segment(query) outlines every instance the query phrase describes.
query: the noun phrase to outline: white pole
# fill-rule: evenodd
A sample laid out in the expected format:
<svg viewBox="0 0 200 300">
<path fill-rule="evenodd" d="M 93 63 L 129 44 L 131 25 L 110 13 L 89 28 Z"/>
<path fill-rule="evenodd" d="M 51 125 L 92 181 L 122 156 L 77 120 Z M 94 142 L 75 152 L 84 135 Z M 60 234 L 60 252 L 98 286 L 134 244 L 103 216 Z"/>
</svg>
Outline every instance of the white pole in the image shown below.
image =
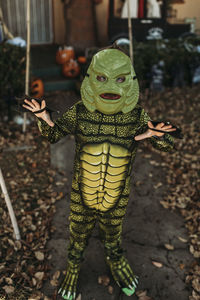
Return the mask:
<svg viewBox="0 0 200 300">
<path fill-rule="evenodd" d="M 27 0 L 27 37 L 26 54 L 26 69 L 25 86 L 25 95 L 29 95 L 29 79 L 30 59 L 30 0 Z M 26 130 L 27 113 L 24 113 L 23 130 L 24 133 Z"/>
<path fill-rule="evenodd" d="M 11 220 L 15 235 L 17 241 L 21 239 L 19 230 L 16 218 L 14 212 L 9 196 L 5 183 L 1 169 L 0 167 L 0 183 L 3 195 L 5 199 L 6 203 L 9 213 Z"/>
<path fill-rule="evenodd" d="M 130 12 L 130 0 L 127 0 L 127 5 L 128 3 L 127 7 L 128 13 L 128 29 L 130 44 L 129 52 L 131 61 L 133 64 L 133 43 L 132 30 L 132 26 Z M 136 0 L 131 0 L 134 1 Z"/>
</svg>

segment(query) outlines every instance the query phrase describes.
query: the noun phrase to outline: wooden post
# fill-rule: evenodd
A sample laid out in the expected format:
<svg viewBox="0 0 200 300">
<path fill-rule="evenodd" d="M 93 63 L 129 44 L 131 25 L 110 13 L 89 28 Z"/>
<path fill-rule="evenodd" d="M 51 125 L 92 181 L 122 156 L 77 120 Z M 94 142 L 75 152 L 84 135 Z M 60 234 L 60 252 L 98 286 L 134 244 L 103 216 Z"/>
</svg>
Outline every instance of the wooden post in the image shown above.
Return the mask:
<svg viewBox="0 0 200 300">
<path fill-rule="evenodd" d="M 10 31 L 9 30 L 4 21 L 2 9 L 0 6 L 0 19 L 2 23 L 4 32 L 4 34 L 7 38 L 11 39 L 15 38 L 14 37 Z"/>
<path fill-rule="evenodd" d="M 132 29 L 132 25 L 130 13 L 130 0 L 127 0 L 127 4 L 128 16 L 128 29 L 130 44 L 129 52 L 131 61 L 133 65 L 133 42 Z"/>
<path fill-rule="evenodd" d="M 29 95 L 29 83 L 30 71 L 29 73 L 30 65 L 30 0 L 27 0 L 27 34 L 26 57 L 26 68 L 25 85 L 25 95 Z M 24 113 L 23 130 L 24 133 L 26 131 L 27 113 Z"/>
<path fill-rule="evenodd" d="M 15 235 L 17 241 L 21 239 L 19 230 L 17 222 L 12 205 L 7 190 L 3 176 L 1 169 L 0 167 L 0 184 L 4 198 L 5 198 L 6 203 L 9 213 L 11 220 Z"/>
</svg>

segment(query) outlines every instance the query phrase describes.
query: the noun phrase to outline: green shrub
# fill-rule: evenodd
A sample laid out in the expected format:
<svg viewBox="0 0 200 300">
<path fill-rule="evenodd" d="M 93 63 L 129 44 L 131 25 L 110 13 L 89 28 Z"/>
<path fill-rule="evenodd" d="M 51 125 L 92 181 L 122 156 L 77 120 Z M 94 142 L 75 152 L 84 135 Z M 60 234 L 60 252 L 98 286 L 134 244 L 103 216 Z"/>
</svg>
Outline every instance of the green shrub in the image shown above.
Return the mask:
<svg viewBox="0 0 200 300">
<path fill-rule="evenodd" d="M 0 99 L 9 97 L 18 96 L 24 93 L 25 85 L 25 55 L 26 49 L 21 47 L 8 44 L 4 43 L 1 43 L 0 46 Z"/>
<path fill-rule="evenodd" d="M 184 76 L 185 84 L 191 84 L 194 70 L 200 65 L 200 54 L 197 50 L 197 46 L 200 45 L 200 40 L 196 38 L 192 39 L 184 40 L 165 40 L 149 41 L 142 43 L 135 42 L 133 46 L 134 52 L 134 66 L 139 80 L 145 82 L 147 87 L 151 78 L 151 69 L 153 64 L 157 64 L 160 60 L 164 61 L 164 86 L 172 86 L 175 75 L 178 69 L 182 69 Z"/>
</svg>

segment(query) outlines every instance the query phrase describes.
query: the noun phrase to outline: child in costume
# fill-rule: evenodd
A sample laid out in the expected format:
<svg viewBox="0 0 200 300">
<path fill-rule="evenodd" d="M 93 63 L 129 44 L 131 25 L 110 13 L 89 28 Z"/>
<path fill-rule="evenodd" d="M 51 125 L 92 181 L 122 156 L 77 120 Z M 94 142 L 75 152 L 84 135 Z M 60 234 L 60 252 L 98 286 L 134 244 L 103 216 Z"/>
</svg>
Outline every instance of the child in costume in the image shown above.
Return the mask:
<svg viewBox="0 0 200 300">
<path fill-rule="evenodd" d="M 38 124 L 42 135 L 46 137 L 51 143 L 55 143 L 64 136 L 71 134 L 75 135 L 76 149 L 74 167 L 74 174 L 72 184 L 70 211 L 70 241 L 68 251 L 68 266 L 66 275 L 59 291 L 64 299 L 71 300 L 76 299 L 76 288 L 83 254 L 96 222 L 99 222 L 100 236 L 105 248 L 105 259 L 116 282 L 127 295 L 132 295 L 138 283 L 137 279 L 123 253 L 121 242 L 122 225 L 128 203 L 130 188 L 130 176 L 139 140 L 149 138 L 154 147 L 163 151 L 170 151 L 173 147 L 173 139 L 169 133 L 176 130 L 172 125 L 161 123 L 154 126 L 146 112 L 137 104 L 139 95 L 138 82 L 130 58 L 120 50 L 111 48 L 102 50 L 96 54 L 93 58 L 81 87 L 81 95 L 82 101 L 78 102 L 64 113 L 62 117 L 53 122 L 47 110 L 45 100 L 40 105 L 36 100 L 25 100 L 24 107 L 34 113 L 38 118 Z"/>
</svg>

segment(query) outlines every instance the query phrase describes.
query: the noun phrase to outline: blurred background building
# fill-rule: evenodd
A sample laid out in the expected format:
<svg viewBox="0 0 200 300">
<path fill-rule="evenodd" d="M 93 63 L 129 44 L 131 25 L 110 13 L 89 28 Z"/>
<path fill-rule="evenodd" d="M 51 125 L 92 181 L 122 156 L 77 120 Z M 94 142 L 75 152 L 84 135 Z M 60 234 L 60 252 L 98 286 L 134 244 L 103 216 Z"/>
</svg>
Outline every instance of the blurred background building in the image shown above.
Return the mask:
<svg viewBox="0 0 200 300">
<path fill-rule="evenodd" d="M 73 1 L 67 0 L 35 0 L 31 2 L 31 44 L 66 44 L 76 46 L 89 47 L 97 44 L 101 46 L 105 45 L 109 40 L 108 31 L 108 24 L 111 12 L 110 9 L 111 1 L 114 6 L 114 15 L 119 18 L 123 8 L 126 4 L 126 0 L 77 0 Z M 200 0 L 159 0 L 161 1 L 153 0 L 158 2 L 161 7 L 167 3 L 168 7 L 166 12 L 167 21 L 172 24 L 192 24 L 192 31 L 199 33 L 200 29 Z M 0 0 L 0 4 L 3 14 L 4 21 L 11 33 L 15 36 L 20 36 L 26 40 L 26 0 Z M 141 0 L 137 0 L 139 6 Z"/>
</svg>

